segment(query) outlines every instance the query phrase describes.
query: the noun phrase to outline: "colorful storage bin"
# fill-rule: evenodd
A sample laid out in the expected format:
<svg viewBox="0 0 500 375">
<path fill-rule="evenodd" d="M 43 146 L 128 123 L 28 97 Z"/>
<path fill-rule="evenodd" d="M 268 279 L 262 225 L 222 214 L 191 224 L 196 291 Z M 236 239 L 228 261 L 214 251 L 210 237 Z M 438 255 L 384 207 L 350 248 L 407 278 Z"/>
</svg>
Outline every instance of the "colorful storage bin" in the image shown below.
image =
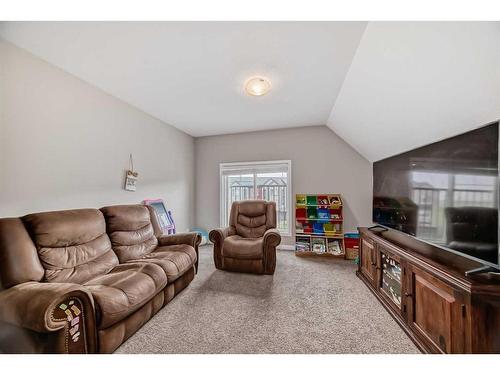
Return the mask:
<svg viewBox="0 0 500 375">
<path fill-rule="evenodd" d="M 296 206 L 305 206 L 306 204 L 306 195 L 298 194 L 296 196 Z"/>
<path fill-rule="evenodd" d="M 330 208 L 329 212 L 331 221 L 332 220 L 342 220 L 342 213 L 340 208 Z"/>
<path fill-rule="evenodd" d="M 330 213 L 329 209 L 325 208 L 319 208 L 317 211 L 317 216 L 318 220 L 322 222 L 326 222 L 330 221 Z"/>
<path fill-rule="evenodd" d="M 314 223 L 313 226 L 313 232 L 316 233 L 324 233 L 324 224 L 322 223 Z"/>
<path fill-rule="evenodd" d="M 348 233 L 346 234 L 345 235 L 344 241 L 345 247 L 345 258 L 351 260 L 355 260 L 359 255 L 359 241 L 360 241 L 358 233 Z"/>
<path fill-rule="evenodd" d="M 310 219 L 316 219 L 317 217 L 317 209 L 314 207 L 308 207 L 307 210 L 307 218 Z"/>
<path fill-rule="evenodd" d="M 296 208 L 296 219 L 299 220 L 304 220 L 308 217 L 307 216 L 306 208 Z"/>
<path fill-rule="evenodd" d="M 328 235 L 334 235 L 335 233 L 334 225 L 331 223 L 326 223 L 321 225 L 323 225 L 323 227 L 324 233 Z"/>
<path fill-rule="evenodd" d="M 329 199 L 327 195 L 321 195 L 317 196 L 317 205 L 320 206 L 328 207 L 329 205 Z"/>
<path fill-rule="evenodd" d="M 307 198 L 307 205 L 316 206 L 317 204 L 317 197 L 314 195 L 308 195 Z"/>
</svg>

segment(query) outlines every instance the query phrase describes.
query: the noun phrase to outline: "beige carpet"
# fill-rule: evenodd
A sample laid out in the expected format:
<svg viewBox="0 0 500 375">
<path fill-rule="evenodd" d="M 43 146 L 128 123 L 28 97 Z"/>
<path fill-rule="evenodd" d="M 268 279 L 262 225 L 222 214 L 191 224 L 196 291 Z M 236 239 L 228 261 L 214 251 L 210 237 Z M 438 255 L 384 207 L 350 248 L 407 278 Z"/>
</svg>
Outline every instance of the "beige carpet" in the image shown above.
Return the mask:
<svg viewBox="0 0 500 375">
<path fill-rule="evenodd" d="M 298 258 L 290 251 L 278 251 L 276 272 L 273 277 L 225 272 L 214 269 L 211 246 L 205 246 L 200 249 L 200 266 L 199 273 L 191 284 L 118 349 L 116 353 L 419 353 L 417 348 L 364 285 L 355 275 L 355 265 L 348 261 L 320 258 Z"/>
</svg>

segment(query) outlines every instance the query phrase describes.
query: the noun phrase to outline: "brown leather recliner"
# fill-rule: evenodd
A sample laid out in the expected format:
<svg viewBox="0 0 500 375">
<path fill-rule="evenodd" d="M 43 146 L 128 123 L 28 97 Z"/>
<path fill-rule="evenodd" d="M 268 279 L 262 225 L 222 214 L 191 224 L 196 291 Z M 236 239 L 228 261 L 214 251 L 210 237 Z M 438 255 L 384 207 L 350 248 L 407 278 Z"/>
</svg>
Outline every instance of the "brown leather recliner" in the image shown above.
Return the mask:
<svg viewBox="0 0 500 375">
<path fill-rule="evenodd" d="M 111 353 L 192 281 L 196 272 L 200 237 L 197 233 L 162 235 L 152 208 L 140 205 L 108 206 L 101 209 L 82 209 L 31 214 L 20 218 L 0 219 L 0 279 L 2 283 L 0 294 L 0 352 Z"/>
<path fill-rule="evenodd" d="M 263 274 L 273 274 L 276 266 L 276 248 L 281 241 L 281 236 L 276 229 L 276 207 L 275 202 L 268 202 L 260 200 L 248 200 L 246 201 L 236 201 L 232 204 L 229 221 L 229 227 L 212 230 L 209 235 L 210 240 L 214 243 L 214 260 L 216 268 L 230 271 Z"/>
</svg>

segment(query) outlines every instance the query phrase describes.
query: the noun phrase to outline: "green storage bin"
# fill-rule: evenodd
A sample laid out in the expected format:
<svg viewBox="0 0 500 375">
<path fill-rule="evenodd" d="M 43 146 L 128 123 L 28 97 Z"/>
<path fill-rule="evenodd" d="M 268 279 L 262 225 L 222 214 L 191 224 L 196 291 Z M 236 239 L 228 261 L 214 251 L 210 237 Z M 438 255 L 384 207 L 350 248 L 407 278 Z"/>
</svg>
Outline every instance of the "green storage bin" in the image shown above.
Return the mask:
<svg viewBox="0 0 500 375">
<path fill-rule="evenodd" d="M 307 205 L 317 205 L 317 196 L 313 195 L 308 195 L 307 198 Z"/>
<path fill-rule="evenodd" d="M 317 209 L 314 207 L 308 207 L 307 210 L 307 218 L 310 219 L 316 219 L 317 217 Z"/>
</svg>

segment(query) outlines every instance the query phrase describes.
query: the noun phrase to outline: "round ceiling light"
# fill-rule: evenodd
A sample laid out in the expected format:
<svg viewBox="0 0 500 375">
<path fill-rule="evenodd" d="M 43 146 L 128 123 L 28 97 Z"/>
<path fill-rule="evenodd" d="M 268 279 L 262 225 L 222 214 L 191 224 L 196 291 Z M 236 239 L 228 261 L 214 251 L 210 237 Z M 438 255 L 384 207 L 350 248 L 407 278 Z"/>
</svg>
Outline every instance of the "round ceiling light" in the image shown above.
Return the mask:
<svg viewBox="0 0 500 375">
<path fill-rule="evenodd" d="M 262 77 L 253 77 L 248 80 L 245 85 L 245 90 L 248 95 L 256 96 L 260 96 L 264 95 L 270 91 L 271 87 L 271 86 L 270 82 L 266 79 Z"/>
</svg>

